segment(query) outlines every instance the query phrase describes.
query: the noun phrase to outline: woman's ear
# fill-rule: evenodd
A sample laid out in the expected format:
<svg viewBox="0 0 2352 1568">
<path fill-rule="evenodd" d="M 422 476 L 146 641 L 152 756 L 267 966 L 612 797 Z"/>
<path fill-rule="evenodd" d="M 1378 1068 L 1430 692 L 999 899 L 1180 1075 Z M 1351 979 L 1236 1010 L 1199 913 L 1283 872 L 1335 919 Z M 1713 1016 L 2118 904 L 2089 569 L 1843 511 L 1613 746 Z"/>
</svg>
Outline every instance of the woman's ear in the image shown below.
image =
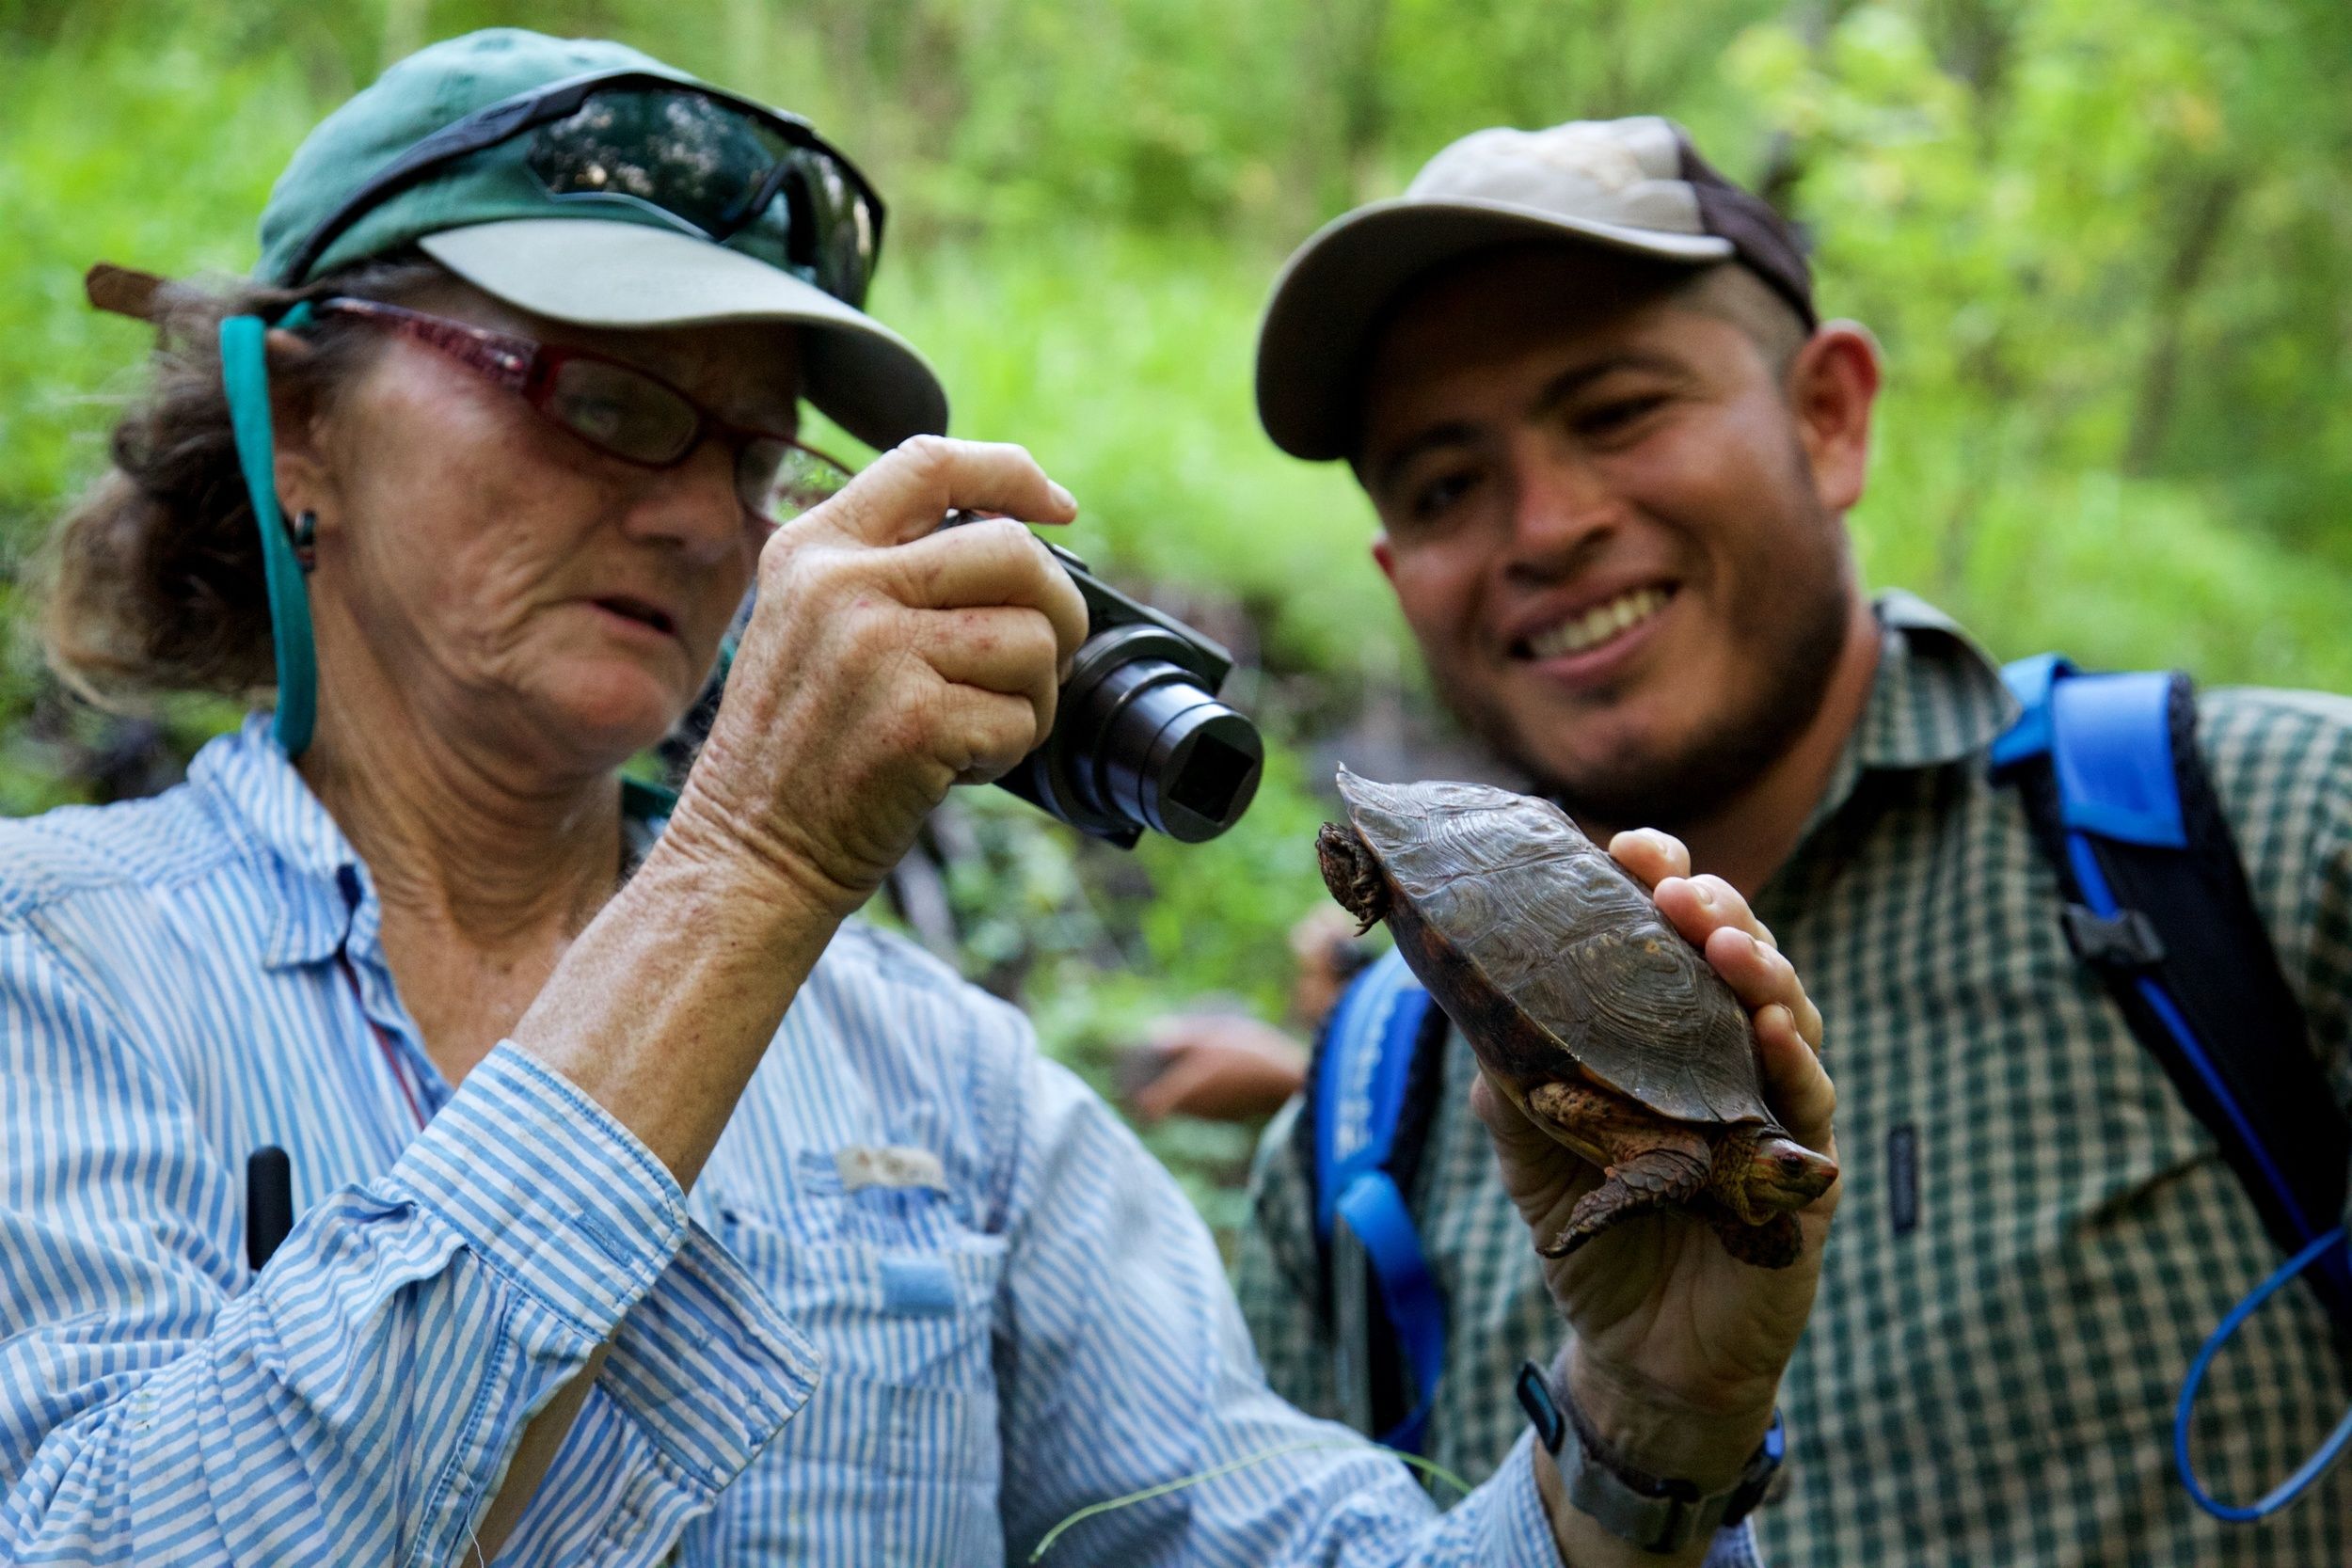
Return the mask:
<svg viewBox="0 0 2352 1568">
<path fill-rule="evenodd" d="M 274 481 L 280 506 L 289 519 L 306 512 L 315 514 L 328 511 L 331 477 L 321 444 L 322 433 L 314 399 L 289 394 L 284 372 L 306 361 L 315 351 L 314 346 L 293 332 L 273 328 L 266 336 L 265 348 L 272 375 L 272 441 L 274 451 Z"/>
<path fill-rule="evenodd" d="M 1835 513 L 1844 513 L 1861 499 L 1866 478 L 1872 409 L 1881 382 L 1881 360 L 1874 337 L 1857 322 L 1836 320 L 1823 323 L 1799 351 L 1788 372 L 1787 394 L 1822 506 Z"/>
</svg>

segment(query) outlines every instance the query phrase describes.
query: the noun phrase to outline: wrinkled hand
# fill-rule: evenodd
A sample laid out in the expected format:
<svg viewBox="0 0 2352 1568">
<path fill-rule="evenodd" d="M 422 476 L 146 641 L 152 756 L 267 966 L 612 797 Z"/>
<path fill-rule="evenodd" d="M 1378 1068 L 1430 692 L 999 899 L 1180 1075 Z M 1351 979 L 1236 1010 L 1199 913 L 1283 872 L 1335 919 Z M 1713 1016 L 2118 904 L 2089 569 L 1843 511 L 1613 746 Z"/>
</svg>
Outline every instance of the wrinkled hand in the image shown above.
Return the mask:
<svg viewBox="0 0 2352 1568">
<path fill-rule="evenodd" d="M 1809 1314 L 1838 1186 L 1834 1184 L 1799 1215 L 1804 1242 L 1802 1259 L 1787 1269 L 1767 1270 L 1734 1261 L 1707 1225 L 1677 1213 L 1640 1217 L 1603 1233 L 1567 1258 L 1546 1260 L 1547 1282 L 1574 1332 L 1567 1367 L 1572 1394 L 1604 1437 L 1645 1468 L 1715 1487 L 1728 1484 L 1768 1428 L 1781 1376 Z M 1737 890 L 1711 875 L 1692 879 L 1686 848 L 1667 834 L 1645 830 L 1617 834 L 1609 852 L 1651 889 L 1661 912 L 1704 954 L 1750 1010 L 1767 1101 L 1791 1136 L 1830 1156 L 1835 1090 L 1817 1058 L 1822 1022 L 1791 967 Z M 1557 1235 L 1578 1199 L 1599 1184 L 1601 1173 L 1544 1133 L 1481 1075 L 1472 1102 L 1494 1134 L 1507 1186 L 1537 1241 Z"/>
<path fill-rule="evenodd" d="M 1165 1018 L 1152 1024 L 1148 1041 L 1138 1049 L 1142 1081 L 1126 1093 L 1131 1110 L 1146 1123 L 1179 1114 L 1230 1122 L 1259 1120 L 1274 1114 L 1303 1085 L 1308 1067 L 1308 1051 L 1285 1032 L 1250 1016 L 1197 1012 Z"/>
<path fill-rule="evenodd" d="M 687 781 L 665 841 L 759 876 L 779 894 L 837 919 L 862 904 L 910 846 L 920 823 L 953 784 L 993 780 L 1041 741 L 1052 728 L 1059 675 L 1087 631 L 1086 607 L 1067 575 L 1017 518 L 1064 523 L 1075 515 L 1074 501 L 1020 448 L 918 436 L 880 458 L 837 495 L 775 531 L 760 554 L 756 601 L 707 742 Z M 941 531 L 945 514 L 957 507 L 1000 515 Z"/>
</svg>

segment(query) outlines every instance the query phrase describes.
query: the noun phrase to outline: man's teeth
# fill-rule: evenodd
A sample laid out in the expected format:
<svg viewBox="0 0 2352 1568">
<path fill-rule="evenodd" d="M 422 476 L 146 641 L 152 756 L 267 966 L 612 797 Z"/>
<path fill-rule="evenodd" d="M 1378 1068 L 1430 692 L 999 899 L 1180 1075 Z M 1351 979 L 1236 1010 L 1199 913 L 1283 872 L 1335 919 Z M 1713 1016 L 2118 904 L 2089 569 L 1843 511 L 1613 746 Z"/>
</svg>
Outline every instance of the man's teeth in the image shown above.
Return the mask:
<svg viewBox="0 0 2352 1568">
<path fill-rule="evenodd" d="M 1530 652 L 1538 659 L 1567 656 L 1594 647 L 1651 616 L 1665 604 L 1668 594 L 1663 589 L 1647 587 L 1631 591 L 1529 639 Z"/>
</svg>

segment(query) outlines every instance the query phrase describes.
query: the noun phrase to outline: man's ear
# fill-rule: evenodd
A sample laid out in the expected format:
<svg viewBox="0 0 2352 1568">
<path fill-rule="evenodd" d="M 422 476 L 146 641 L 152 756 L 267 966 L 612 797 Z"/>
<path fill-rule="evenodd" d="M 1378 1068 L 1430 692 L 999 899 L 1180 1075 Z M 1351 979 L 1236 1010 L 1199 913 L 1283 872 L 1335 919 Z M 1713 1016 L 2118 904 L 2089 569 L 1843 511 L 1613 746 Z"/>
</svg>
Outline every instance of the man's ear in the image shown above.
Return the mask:
<svg viewBox="0 0 2352 1568">
<path fill-rule="evenodd" d="M 1370 546 L 1372 555 L 1379 568 L 1393 587 L 1395 578 L 1395 570 L 1392 547 L 1387 534 L 1383 531 L 1375 535 Z"/>
<path fill-rule="evenodd" d="M 1850 509 L 1860 500 L 1866 481 L 1872 407 L 1882 380 L 1878 344 L 1866 327 L 1848 320 L 1824 322 L 1798 352 L 1788 372 L 1787 392 L 1821 505 L 1836 514 Z"/>
</svg>

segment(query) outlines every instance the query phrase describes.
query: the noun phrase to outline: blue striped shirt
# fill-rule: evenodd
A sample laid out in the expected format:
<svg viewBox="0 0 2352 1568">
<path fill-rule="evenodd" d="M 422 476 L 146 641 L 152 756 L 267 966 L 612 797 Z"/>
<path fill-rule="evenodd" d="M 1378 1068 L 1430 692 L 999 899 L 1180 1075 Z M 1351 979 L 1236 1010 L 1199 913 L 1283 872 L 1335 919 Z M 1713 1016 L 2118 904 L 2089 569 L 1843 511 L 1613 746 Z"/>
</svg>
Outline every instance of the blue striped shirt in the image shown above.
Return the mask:
<svg viewBox="0 0 2352 1568">
<path fill-rule="evenodd" d="M 204 749 L 184 785 L 154 800 L 0 825 L 0 1549 L 23 1563 L 460 1563 L 530 1417 L 611 1341 L 592 1391 L 501 1560 L 553 1564 L 772 1563 L 984 1565 L 1023 1559 L 1057 1522 L 1084 1505 L 1279 1448 L 1280 1457 L 1077 1525 L 1048 1562 L 1551 1564 L 1526 1443 L 1484 1488 L 1441 1516 L 1400 1465 L 1267 1391 L 1209 1237 L 1174 1184 L 1092 1093 L 1036 1051 L 1025 1022 L 906 944 L 852 924 L 804 985 L 691 1197 L 628 1132 L 564 1079 L 503 1044 L 453 1090 L 436 1070 L 392 984 L 369 874 L 258 721 Z M 263 1144 L 290 1152 L 298 1225 L 258 1276 L 244 1262 L 245 1158 Z"/>
</svg>

